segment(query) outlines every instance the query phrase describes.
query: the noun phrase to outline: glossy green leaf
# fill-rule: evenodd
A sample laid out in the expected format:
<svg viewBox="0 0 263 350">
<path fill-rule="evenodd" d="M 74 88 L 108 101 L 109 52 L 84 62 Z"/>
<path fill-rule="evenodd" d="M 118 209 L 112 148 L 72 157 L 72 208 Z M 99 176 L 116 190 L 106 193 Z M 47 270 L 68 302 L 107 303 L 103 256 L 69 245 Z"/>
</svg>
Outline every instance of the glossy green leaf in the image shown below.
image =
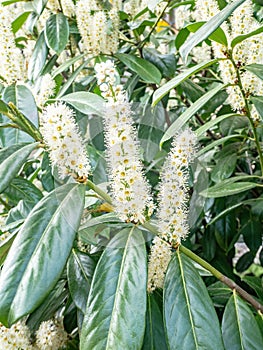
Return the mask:
<svg viewBox="0 0 263 350">
<path fill-rule="evenodd" d="M 203 62 L 188 69 L 187 69 L 182 73 L 181 73 L 174 78 L 169 81 L 155 91 L 153 95 L 153 100 L 152 104 L 155 105 L 167 94 L 173 89 L 181 83 L 187 79 L 194 74 L 200 71 L 201 70 L 206 68 L 217 62 L 217 59 L 213 59 L 205 62 Z"/>
<path fill-rule="evenodd" d="M 251 101 L 254 105 L 261 118 L 262 121 L 263 119 L 263 96 L 254 96 L 256 97 L 251 97 L 250 99 Z"/>
<path fill-rule="evenodd" d="M 222 326 L 222 330 L 225 350 L 258 350 L 262 348 L 263 340 L 262 336 L 260 332 L 259 327 L 250 308 L 247 305 L 236 293 L 234 289 L 233 295 L 229 300 L 227 304 L 223 315 Z"/>
<path fill-rule="evenodd" d="M 21 177 L 16 177 L 18 178 L 14 178 L 7 188 L 6 188 L 4 192 L 5 194 L 8 198 L 10 202 L 16 204 L 20 200 L 28 201 L 36 204 L 43 196 L 41 191 L 33 184 L 29 181 Z"/>
<path fill-rule="evenodd" d="M 59 74 L 66 70 L 75 63 L 79 60 L 84 57 L 84 54 L 81 54 L 64 62 L 58 67 L 54 70 L 53 71 L 51 74 L 53 78 L 57 76 Z"/>
<path fill-rule="evenodd" d="M 198 128 L 195 132 L 198 138 L 200 138 L 206 131 L 211 129 L 212 128 L 216 125 L 218 124 L 225 119 L 229 118 L 230 117 L 237 116 L 241 116 L 241 115 L 234 113 L 230 113 L 228 114 L 219 116 L 216 118 L 207 122 L 203 125 Z"/>
<path fill-rule="evenodd" d="M 216 183 L 230 177 L 234 171 L 236 166 L 237 160 L 237 156 L 236 152 L 231 154 L 227 154 L 223 156 L 218 159 L 216 164 L 211 173 L 211 177 L 212 181 L 216 182 Z"/>
<path fill-rule="evenodd" d="M 258 297 L 263 301 L 263 281 L 261 277 L 251 276 L 243 276 L 242 278 L 242 282 L 243 281 L 249 285 L 250 287 L 256 291 Z"/>
<path fill-rule="evenodd" d="M 246 40 L 246 39 L 259 34 L 263 32 L 263 26 L 262 26 L 258 28 L 257 29 L 252 31 L 252 32 L 246 34 L 240 35 L 236 37 L 232 40 L 231 45 L 232 49 L 238 44 L 245 40 Z"/>
<path fill-rule="evenodd" d="M 64 268 L 72 247 L 76 232 L 78 229 L 84 205 L 84 196 L 85 186 L 77 184 L 68 184 L 62 186 L 50 193 L 39 202 L 33 209 L 22 226 L 7 256 L 0 278 L 0 320 L 3 324 L 8 325 L 12 324 L 25 315 L 34 311 L 51 291 L 57 282 Z"/>
<path fill-rule="evenodd" d="M 143 57 L 148 61 L 149 61 L 155 65 L 165 77 L 173 77 L 175 73 L 176 69 L 177 61 L 176 56 L 173 54 L 161 54 L 157 51 L 154 49 L 148 48 L 143 50 Z"/>
<path fill-rule="evenodd" d="M 254 255 L 251 251 L 247 251 L 249 252 L 244 253 L 238 260 L 236 264 L 235 268 L 238 273 L 241 273 L 245 271 L 250 267 L 254 260 Z"/>
<path fill-rule="evenodd" d="M 226 183 L 222 182 L 220 183 L 215 185 L 200 193 L 205 197 L 210 198 L 216 198 L 228 196 L 243 192 L 256 187 L 258 185 L 255 183 L 250 182 L 246 182 Z"/>
<path fill-rule="evenodd" d="M 166 332 L 170 350 L 192 349 L 223 350 L 223 346 L 219 323 L 213 304 L 210 298 L 205 285 L 198 272 L 188 257 L 178 251 L 174 255 L 168 267 L 164 285 L 164 315 Z"/>
<path fill-rule="evenodd" d="M 196 23 L 191 23 L 186 26 L 179 32 L 178 36 L 183 36 L 183 40 L 180 40 L 180 38 L 176 38 L 176 42 L 178 43 L 176 46 L 178 50 L 180 47 L 184 42 L 189 35 L 190 33 L 194 33 L 206 23 L 207 22 L 194 22 Z M 221 28 L 217 28 L 208 38 L 223 45 L 227 47 L 227 40 L 226 36 L 224 32 Z"/>
<path fill-rule="evenodd" d="M 48 0 L 33 0 L 33 4 L 32 5 L 38 15 L 42 15 L 41 14 L 45 7 Z"/>
<path fill-rule="evenodd" d="M 145 335 L 142 350 L 164 350 L 168 349 L 165 338 L 163 319 L 162 313 L 158 304 L 155 298 L 155 294 L 149 294 L 147 298 L 147 305 L 146 326 Z"/>
<path fill-rule="evenodd" d="M 20 112 L 24 115 L 37 127 L 38 127 L 38 112 L 34 97 L 30 89 L 23 85 L 12 85 L 7 87 L 6 87 L 3 92 L 2 99 L 3 97 L 4 102 L 8 103 L 11 102 L 18 108 Z"/>
<path fill-rule="evenodd" d="M 209 143 L 206 147 L 199 149 L 201 150 L 197 153 L 197 157 L 198 157 L 208 152 L 209 150 L 214 149 L 219 146 L 223 144 L 227 141 L 233 139 L 245 138 L 244 137 L 243 135 L 235 134 L 236 135 L 231 135 L 223 137 L 219 139 Z"/>
<path fill-rule="evenodd" d="M 182 126 L 186 124 L 191 117 L 212 98 L 221 90 L 227 86 L 227 84 L 223 85 L 220 84 L 215 88 L 209 91 L 192 104 L 188 109 L 183 112 L 167 130 L 163 136 L 160 142 L 160 146 L 161 145 L 166 141 L 173 137 L 182 127 Z"/>
<path fill-rule="evenodd" d="M 68 291 L 66 287 L 66 279 L 60 279 L 53 289 L 37 309 L 32 313 L 29 316 L 26 323 L 30 330 L 34 331 L 38 330 L 39 327 L 42 321 L 50 320 L 54 315 L 61 307 L 63 305 L 63 301 L 68 297 Z"/>
<path fill-rule="evenodd" d="M 255 255 L 262 244 L 262 222 L 255 217 L 251 217 L 249 221 L 241 228 L 241 232 L 240 232 L 243 236 L 245 242 L 247 246 L 251 251 Z"/>
<path fill-rule="evenodd" d="M 147 83 L 152 83 L 159 84 L 161 80 L 161 73 L 156 66 L 142 58 L 127 54 L 116 54 L 115 56 L 130 69 L 139 75 L 141 79 Z"/>
<path fill-rule="evenodd" d="M 263 79 L 263 64 L 259 64 L 255 63 L 256 64 L 251 64 L 244 67 L 247 70 L 251 72 L 261 79 L 262 81 Z"/>
<path fill-rule="evenodd" d="M 68 282 L 70 293 L 75 304 L 81 311 L 85 314 L 86 305 L 93 275 L 95 267 L 94 259 L 93 261 L 90 256 L 82 252 L 73 249 L 67 264 L 67 274 Z"/>
<path fill-rule="evenodd" d="M 50 16 L 46 22 L 45 31 L 45 38 L 47 45 L 50 49 L 52 49 L 59 55 L 64 49 L 67 44 L 69 36 L 69 26 L 68 21 L 66 17 L 63 13 L 58 13 Z"/>
<path fill-rule="evenodd" d="M 89 296 L 81 334 L 80 350 L 90 349 L 97 350 L 105 349 L 124 350 L 140 350 L 142 346 L 145 327 L 146 305 L 146 257 L 145 244 L 141 231 L 134 227 L 130 229 L 125 229 L 118 233 L 110 242 L 103 253 L 97 265 L 93 279 Z"/>
<path fill-rule="evenodd" d="M 237 1 L 230 3 L 221 11 L 213 17 L 205 24 L 185 42 L 181 47 L 179 51 L 184 61 L 186 61 L 189 54 L 193 48 L 207 38 L 226 20 L 236 8 L 242 4 L 245 0 L 237 0 Z"/>
<path fill-rule="evenodd" d="M 87 115 L 89 114 L 93 114 L 101 116 L 103 116 L 105 109 L 104 99 L 98 95 L 93 93 L 81 91 L 77 92 L 66 95 L 60 98 L 60 100 L 67 102 L 75 108 L 82 113 Z"/>
<path fill-rule="evenodd" d="M 35 45 L 33 52 L 29 61 L 28 70 L 28 79 L 33 81 L 37 80 L 36 79 L 40 74 L 45 64 L 48 52 L 48 49 L 45 40 L 45 39 L 43 31 L 39 36 Z"/>
<path fill-rule="evenodd" d="M 0 266 L 2 265 L 11 246 L 14 240 L 17 233 L 17 231 L 14 231 L 12 234 L 7 237 L 6 238 L 4 241 L 1 241 L 0 246 Z"/>
<path fill-rule="evenodd" d="M 24 163 L 30 154 L 36 147 L 37 143 L 31 144 L 19 144 L 8 147 L 0 150 L 0 193 L 2 193 L 9 184 L 18 173 Z"/>
</svg>

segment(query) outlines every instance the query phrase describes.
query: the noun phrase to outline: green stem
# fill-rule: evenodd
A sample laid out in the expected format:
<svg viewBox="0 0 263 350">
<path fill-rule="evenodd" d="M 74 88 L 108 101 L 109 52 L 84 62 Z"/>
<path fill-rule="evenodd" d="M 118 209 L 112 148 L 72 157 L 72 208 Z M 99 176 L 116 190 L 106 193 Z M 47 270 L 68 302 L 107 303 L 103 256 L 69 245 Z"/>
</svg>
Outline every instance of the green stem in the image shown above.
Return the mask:
<svg viewBox="0 0 263 350">
<path fill-rule="evenodd" d="M 261 171 L 261 175 L 263 178 L 263 153 L 262 153 L 257 131 L 251 114 L 248 101 L 246 95 L 242 82 L 241 75 L 240 77 L 240 72 L 232 56 L 232 53 L 230 53 L 230 59 L 235 69 L 239 88 L 240 88 L 241 93 L 244 100 L 245 106 L 246 114 L 249 120 L 252 130 L 254 137 L 254 139 L 259 156 L 260 165 Z"/>
<path fill-rule="evenodd" d="M 103 199 L 110 204 L 112 204 L 112 200 L 110 196 L 104 191 L 101 189 L 91 181 L 87 179 L 86 184 L 95 192 Z"/>
<path fill-rule="evenodd" d="M 216 269 L 214 267 L 204 260 L 187 248 L 182 245 L 181 244 L 179 248 L 182 253 L 183 253 L 189 257 L 214 275 L 214 276 L 231 289 L 236 291 L 242 298 L 248 302 L 258 311 L 263 312 L 263 305 L 262 305 L 249 294 L 233 281 Z"/>
<path fill-rule="evenodd" d="M 6 208 L 4 209 L 10 210 L 12 207 L 8 204 L 0 197 L 0 204 L 1 204 Z"/>
</svg>

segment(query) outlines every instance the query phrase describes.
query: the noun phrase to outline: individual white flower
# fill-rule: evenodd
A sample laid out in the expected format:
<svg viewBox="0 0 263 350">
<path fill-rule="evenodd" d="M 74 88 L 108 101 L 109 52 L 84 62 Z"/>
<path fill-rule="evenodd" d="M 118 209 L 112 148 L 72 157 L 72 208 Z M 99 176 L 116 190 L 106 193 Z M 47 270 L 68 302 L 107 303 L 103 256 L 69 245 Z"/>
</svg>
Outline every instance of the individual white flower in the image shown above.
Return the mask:
<svg viewBox="0 0 263 350">
<path fill-rule="evenodd" d="M 7 328 L 0 323 L 0 348 L 4 350 L 34 350 L 35 348 L 30 342 L 30 333 L 28 328 L 23 321 L 19 321 L 10 328 Z"/>
<path fill-rule="evenodd" d="M 64 329 L 62 320 L 54 319 L 55 320 L 51 320 L 45 321 L 41 323 L 39 328 L 36 332 L 36 345 L 38 346 L 39 350 L 58 350 L 63 348 L 66 344 L 68 340 L 68 336 L 65 330 Z"/>
<path fill-rule="evenodd" d="M 41 77 L 40 84 L 39 83 L 40 86 L 37 93 L 34 93 L 36 102 L 39 107 L 42 109 L 47 99 L 48 100 L 54 93 L 55 91 L 56 84 L 54 80 L 51 76 L 50 74 L 45 74 L 45 75 Z"/>
<path fill-rule="evenodd" d="M 160 176 L 161 177 L 160 190 L 158 196 L 159 208 L 157 212 L 159 236 L 174 246 L 175 245 L 181 242 L 181 240 L 187 236 L 188 232 L 187 216 L 188 216 L 187 206 L 188 196 L 188 167 L 195 154 L 195 151 L 197 139 L 194 133 L 189 129 L 187 129 L 175 137 L 172 143 L 171 149 L 163 166 Z"/>
<path fill-rule="evenodd" d="M 90 170 L 90 165 L 84 145 L 76 123 L 74 118 L 74 114 L 72 110 L 64 104 L 60 102 L 46 106 L 41 117 L 41 132 L 45 142 L 48 147 L 50 157 L 52 164 L 57 166 L 61 179 L 68 175 L 72 175 L 74 177 L 88 177 Z"/>
<path fill-rule="evenodd" d="M 146 221 L 146 216 L 151 214 L 153 210 L 153 204 L 149 186 L 144 176 L 140 159 L 139 147 L 134 126 L 133 125 L 131 107 L 126 95 L 121 86 L 117 84 L 117 78 L 118 74 L 112 62 L 107 60 L 105 63 L 95 65 L 95 69 L 99 86 L 102 87 L 102 94 L 107 101 L 105 105 L 104 123 L 105 127 L 105 137 L 107 149 L 106 154 L 110 172 L 109 176 L 113 195 L 113 204 L 116 212 L 121 219 L 125 221 L 142 222 Z"/>
<path fill-rule="evenodd" d="M 11 24 L 13 19 L 7 7 L 5 7 L 0 3 L 0 63 L 0 81 L 7 85 L 23 80 L 26 78 L 24 67 L 23 58 L 21 51 L 16 47 L 14 33 L 13 35 Z"/>
<path fill-rule="evenodd" d="M 152 245 L 149 258 L 148 269 L 148 284 L 147 289 L 149 293 L 154 291 L 157 288 L 163 288 L 164 280 L 168 265 L 171 259 L 172 254 L 171 247 L 167 242 L 163 241 L 160 237 L 156 236 L 153 241 L 153 245 Z"/>
</svg>

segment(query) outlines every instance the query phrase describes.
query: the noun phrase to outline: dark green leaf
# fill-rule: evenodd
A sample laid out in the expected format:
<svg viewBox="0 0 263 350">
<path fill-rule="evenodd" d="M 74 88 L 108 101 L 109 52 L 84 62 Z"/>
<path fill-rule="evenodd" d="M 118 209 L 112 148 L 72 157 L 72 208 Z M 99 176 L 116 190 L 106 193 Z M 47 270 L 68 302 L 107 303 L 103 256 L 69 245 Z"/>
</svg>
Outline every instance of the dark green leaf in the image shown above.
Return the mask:
<svg viewBox="0 0 263 350">
<path fill-rule="evenodd" d="M 262 223 L 256 218 L 252 218 L 242 227 L 241 232 L 243 235 L 244 241 L 252 253 L 256 254 L 259 248 L 262 244 L 262 232 L 263 234 L 262 227 Z"/>
<path fill-rule="evenodd" d="M 216 164 L 211 173 L 211 179 L 215 182 L 219 182 L 231 176 L 235 169 L 237 160 L 237 156 L 235 152 L 231 154 L 225 154 L 227 155 L 220 158 L 219 158 Z"/>
<path fill-rule="evenodd" d="M 43 196 L 41 191 L 33 184 L 29 181 L 21 177 L 16 177 L 18 178 L 13 179 L 11 183 L 9 185 L 5 190 L 4 192 L 11 202 L 15 204 L 20 200 L 28 201 L 36 204 Z"/>
<path fill-rule="evenodd" d="M 146 327 L 144 341 L 143 345 L 142 350 L 166 350 L 167 348 L 165 337 L 163 321 L 162 313 L 158 304 L 155 299 L 155 294 L 148 294 L 148 303 L 146 319 Z"/>
<path fill-rule="evenodd" d="M 189 54 L 192 49 L 201 42 L 207 38 L 226 20 L 236 8 L 242 4 L 245 0 L 237 0 L 237 1 L 230 3 L 221 11 L 216 15 L 213 17 L 205 24 L 195 33 L 182 45 L 180 49 L 180 53 L 184 61 L 186 61 Z"/>
<path fill-rule="evenodd" d="M 67 265 L 67 275 L 69 287 L 70 292 L 73 300 L 76 306 L 85 314 L 86 305 L 93 275 L 95 267 L 94 259 L 93 261 L 90 256 L 82 252 L 73 249 Z"/>
<path fill-rule="evenodd" d="M 148 48 L 150 49 L 145 49 L 143 50 L 143 54 L 144 58 L 152 63 L 162 72 L 163 76 L 167 77 L 171 77 L 174 76 L 176 69 L 177 62 L 176 57 L 174 54 L 161 54 L 155 50 Z"/>
<path fill-rule="evenodd" d="M 115 56 L 130 69 L 139 75 L 141 79 L 147 83 L 152 83 L 159 84 L 161 79 L 161 74 L 157 67 L 144 59 L 132 55 L 126 54 L 116 54 Z"/>
<path fill-rule="evenodd" d="M 49 194 L 36 205 L 24 223 L 15 239 L 7 257 L 0 278 L 0 320 L 3 324 L 8 325 L 15 323 L 20 318 L 36 309 L 51 291 L 59 279 L 71 250 L 74 239 L 79 226 L 84 204 L 84 196 L 85 186 L 77 184 L 68 184 L 58 188 Z"/>
<path fill-rule="evenodd" d="M 185 125 L 192 116 L 212 98 L 221 90 L 226 87 L 226 85 L 222 85 L 220 84 L 215 88 L 209 91 L 204 95 L 192 104 L 189 108 L 184 111 L 179 117 L 168 129 L 163 136 L 160 142 L 161 145 L 172 137 L 181 129 L 183 125 Z"/>
<path fill-rule="evenodd" d="M 33 52 L 29 61 L 28 70 L 28 79 L 33 81 L 37 80 L 36 79 L 40 74 L 45 64 L 48 52 L 48 48 L 47 48 L 45 40 L 44 33 L 42 32 L 38 38 L 34 48 Z"/>
<path fill-rule="evenodd" d="M 263 302 L 263 281 L 262 277 L 250 276 L 244 276 L 243 278 L 242 276 L 242 281 L 243 281 L 249 285 L 252 289 L 254 289 L 257 294 L 257 295 Z"/>
<path fill-rule="evenodd" d="M 194 74 L 200 71 L 201 70 L 206 68 L 217 62 L 217 58 L 209 61 L 203 62 L 190 68 L 186 70 L 182 73 L 178 75 L 162 86 L 155 91 L 153 95 L 153 100 L 152 104 L 155 105 L 167 94 L 173 89 L 181 83 L 187 79 Z"/>
<path fill-rule="evenodd" d="M 168 267 L 164 287 L 164 311 L 166 332 L 169 345 L 169 349 L 173 350 L 178 349 L 192 349 L 223 350 L 223 346 L 219 323 L 213 304 L 208 294 L 207 289 L 198 272 L 193 265 L 190 259 L 178 251 L 174 255 Z"/>
<path fill-rule="evenodd" d="M 31 144 L 19 144 L 8 147 L 0 150 L 0 193 L 2 193 L 9 184 L 18 173 L 24 163 L 30 154 L 36 147 L 37 143 Z"/>
<path fill-rule="evenodd" d="M 211 198 L 215 198 L 224 197 L 236 194 L 256 187 L 257 185 L 256 183 L 248 182 L 227 183 L 223 183 L 223 182 L 209 188 L 201 193 L 204 197 Z"/>
<path fill-rule="evenodd" d="M 215 306 L 220 307 L 224 307 L 232 294 L 232 290 L 220 281 L 218 281 L 208 286 L 208 292 Z"/>
<path fill-rule="evenodd" d="M 136 228 L 129 229 L 127 228 L 118 233 L 112 240 L 106 248 L 101 257 L 97 265 L 93 279 L 87 304 L 87 308 L 82 327 L 80 349 L 83 350 L 89 349 L 98 350 L 105 349 L 126 350 L 140 350 L 142 346 L 145 327 L 146 305 L 146 254 L 144 240 L 141 232 Z"/>
<path fill-rule="evenodd" d="M 63 13 L 58 13 L 50 16 L 48 20 L 46 21 L 45 32 L 45 37 L 47 45 L 50 49 L 52 49 L 59 55 L 64 49 L 67 44 L 69 36 L 69 26 L 67 18 L 65 17 Z"/>
<path fill-rule="evenodd" d="M 59 280 L 55 287 L 53 289 L 50 293 L 45 299 L 43 303 L 32 313 L 30 315 L 28 319 L 27 320 L 27 325 L 31 330 L 36 331 L 39 327 L 41 323 L 41 322 L 49 320 L 53 317 L 56 312 L 56 311 L 60 309 L 63 302 L 66 298 L 68 294 L 68 292 L 66 288 L 65 289 L 66 281 L 67 280 Z"/>
<path fill-rule="evenodd" d="M 104 99 L 98 95 L 93 93 L 81 91 L 77 92 L 66 95 L 60 98 L 60 100 L 67 102 L 75 108 L 82 113 L 87 115 L 92 114 L 103 116 L 104 114 L 105 108 Z"/>
<path fill-rule="evenodd" d="M 245 271 L 250 267 L 254 260 L 254 254 L 252 252 L 248 251 L 239 258 L 235 267 L 237 272 L 240 273 L 244 272 Z"/>
<path fill-rule="evenodd" d="M 229 300 L 226 306 L 223 317 L 222 324 L 222 328 L 224 344 L 226 350 L 258 350 L 262 348 L 263 340 L 257 323 L 254 317 L 253 313 L 244 301 L 239 297 L 238 297 L 234 289 L 233 296 Z"/>
</svg>

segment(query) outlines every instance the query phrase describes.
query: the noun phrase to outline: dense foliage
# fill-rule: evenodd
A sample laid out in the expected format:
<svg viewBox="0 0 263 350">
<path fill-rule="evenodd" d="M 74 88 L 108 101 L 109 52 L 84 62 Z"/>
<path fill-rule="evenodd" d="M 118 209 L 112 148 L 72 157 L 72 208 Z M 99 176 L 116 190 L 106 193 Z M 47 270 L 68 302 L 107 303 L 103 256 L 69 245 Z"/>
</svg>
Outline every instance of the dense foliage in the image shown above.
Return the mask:
<svg viewBox="0 0 263 350">
<path fill-rule="evenodd" d="M 262 233 L 263 213 L 263 24 L 263 11 L 260 1 L 192 0 L 187 1 L 89 0 L 41 0 L 25 1 L 7 0 L 0 4 L 0 280 L 0 349 L 79 349 L 83 350 L 124 349 L 164 349 L 259 350 L 263 345 Z"/>
</svg>

